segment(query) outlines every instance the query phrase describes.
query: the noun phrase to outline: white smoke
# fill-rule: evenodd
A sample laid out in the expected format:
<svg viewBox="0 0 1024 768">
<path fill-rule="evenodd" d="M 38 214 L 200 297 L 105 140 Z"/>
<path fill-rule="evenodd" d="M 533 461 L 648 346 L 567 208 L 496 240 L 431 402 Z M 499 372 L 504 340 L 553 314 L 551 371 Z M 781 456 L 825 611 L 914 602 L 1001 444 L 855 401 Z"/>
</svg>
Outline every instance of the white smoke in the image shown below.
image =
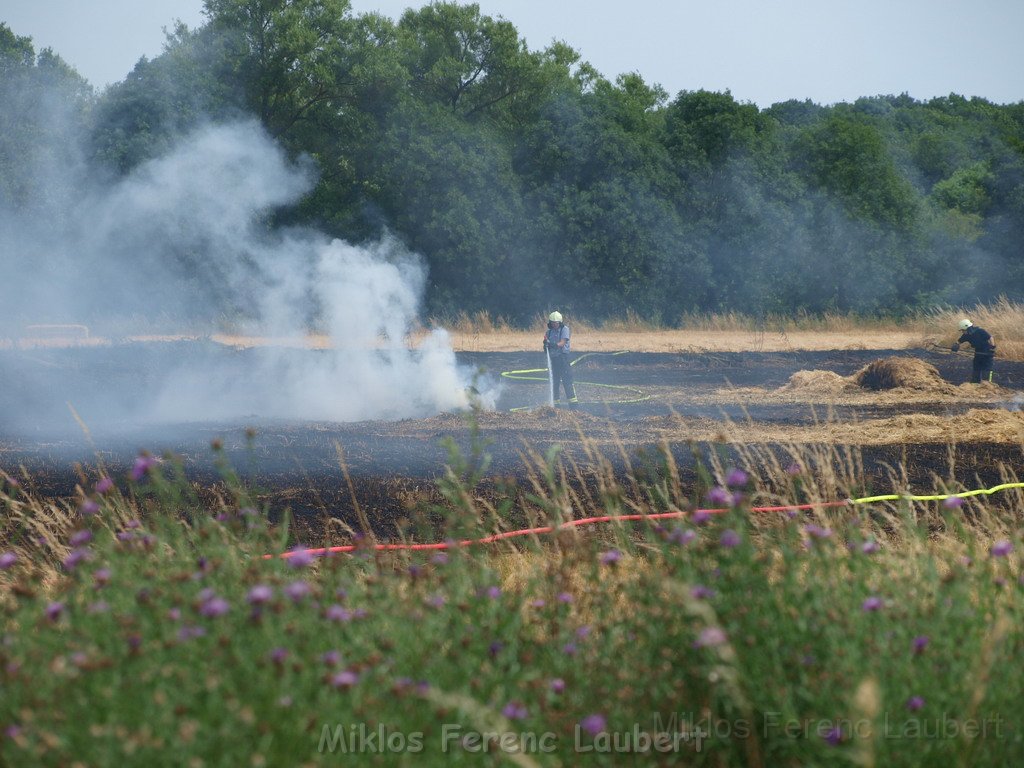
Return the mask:
<svg viewBox="0 0 1024 768">
<path fill-rule="evenodd" d="M 146 406 L 134 409 L 132 420 L 157 422 L 260 417 L 346 421 L 413 417 L 469 407 L 473 371 L 459 366 L 445 331 L 435 330 L 412 349 L 408 339 L 417 322 L 426 276 L 423 260 L 390 238 L 371 246 L 356 246 L 304 229 L 276 231 L 266 223 L 275 209 L 297 202 L 315 183 L 308 162 L 291 162 L 255 121 L 205 127 L 183 138 L 168 155 L 139 166 L 126 179 L 82 195 L 57 246 L 68 266 L 61 274 L 29 274 L 34 307 L 60 307 L 61 318 L 83 322 L 135 316 L 148 305 L 200 326 L 217 314 L 230 315 L 245 332 L 266 337 L 302 338 L 313 328 L 330 337 L 329 350 L 301 350 L 267 347 L 240 355 L 225 347 L 226 366 L 184 359 L 167 371 L 157 392 L 147 393 Z M 495 392 L 473 397 L 482 407 L 493 407 Z"/>
</svg>

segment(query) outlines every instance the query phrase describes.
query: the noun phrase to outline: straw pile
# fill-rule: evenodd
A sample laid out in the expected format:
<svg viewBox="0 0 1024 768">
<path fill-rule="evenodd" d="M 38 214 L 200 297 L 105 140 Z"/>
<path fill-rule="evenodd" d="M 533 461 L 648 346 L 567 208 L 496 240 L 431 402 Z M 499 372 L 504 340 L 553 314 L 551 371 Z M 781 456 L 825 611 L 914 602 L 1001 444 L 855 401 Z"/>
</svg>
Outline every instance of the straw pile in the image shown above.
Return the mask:
<svg viewBox="0 0 1024 768">
<path fill-rule="evenodd" d="M 781 393 L 790 393 L 834 395 L 850 389 L 850 383 L 848 379 L 832 371 L 813 370 L 809 371 L 798 371 L 791 375 L 787 383 L 777 390 Z"/>
<path fill-rule="evenodd" d="M 948 394 L 956 394 L 956 387 L 943 379 L 935 367 L 917 358 L 891 357 L 873 361 L 853 375 L 852 380 L 857 386 L 874 391 L 896 389 L 906 389 L 924 392 Z"/>
</svg>

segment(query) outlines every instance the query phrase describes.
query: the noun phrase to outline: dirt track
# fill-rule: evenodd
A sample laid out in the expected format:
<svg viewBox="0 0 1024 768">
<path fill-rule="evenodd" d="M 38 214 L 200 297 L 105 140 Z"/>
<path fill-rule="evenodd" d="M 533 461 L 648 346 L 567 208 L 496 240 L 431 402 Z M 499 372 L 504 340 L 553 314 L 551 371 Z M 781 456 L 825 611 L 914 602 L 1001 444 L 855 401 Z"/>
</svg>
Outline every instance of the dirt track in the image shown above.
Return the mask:
<svg viewBox="0 0 1024 768">
<path fill-rule="evenodd" d="M 693 448 L 725 438 L 744 444 L 839 443 L 862 445 L 867 484 L 882 482 L 889 465 L 905 462 L 911 482 L 930 484 L 932 473 L 947 476 L 949 445 L 956 444 L 956 478 L 967 484 L 998 482 L 998 463 L 1020 466 L 1024 419 L 1017 411 L 1017 390 L 1024 390 L 1024 363 L 996 362 L 997 385 L 959 385 L 970 371 L 970 357 L 904 349 L 840 351 L 594 354 L 583 358 L 574 368 L 582 405 L 575 413 L 546 408 L 546 382 L 506 380 L 496 411 L 479 413 L 476 421 L 492 458 L 488 477 L 526 477 L 522 454 L 560 444 L 574 459 L 585 462 L 583 439 L 621 470 L 624 462 L 665 442 L 681 467 L 684 484 L 695 480 Z M 214 480 L 209 443 L 219 437 L 232 462 L 277 510 L 288 506 L 302 513 L 321 512 L 351 520 L 352 501 L 339 463 L 339 446 L 360 503 L 382 529 L 414 498 L 434 495 L 434 480 L 442 473 L 447 454 L 440 441 L 449 437 L 467 454 L 471 448 L 465 415 L 444 414 L 431 418 L 390 422 L 328 423 L 275 422 L 254 418 L 247 423 L 196 423 L 167 426 L 155 433 L 125 425 L 93 436 L 94 446 L 83 436 L 51 435 L 44 430 L 0 436 L 0 467 L 11 474 L 24 465 L 41 493 L 66 496 L 74 488 L 73 462 L 94 466 L 100 459 L 115 473 L 125 472 L 140 449 L 181 454 L 192 477 L 205 484 Z M 107 383 L 121 379 L 157 374 L 167 347 L 133 345 L 133 354 L 149 355 L 148 367 L 128 362 L 112 350 L 3 351 L 0 370 L 12 384 L 0 396 L 0 416 L 12 415 L 29 400 L 54 409 L 89 386 L 102 394 Z M 887 356 L 916 357 L 934 366 L 943 381 L 929 381 L 920 389 L 868 391 L 845 380 L 874 360 Z M 543 362 L 541 353 L 462 353 L 458 357 L 496 379 L 502 372 L 534 369 Z M 54 370 L 46 391 L 18 392 L 16 376 L 24 367 Z M 95 381 L 96 365 L 77 365 L 89 355 L 101 355 L 106 375 Z M 223 353 L 205 346 L 200 352 L 214 360 Z M 245 434 L 250 426 L 257 432 L 251 441 Z"/>
</svg>

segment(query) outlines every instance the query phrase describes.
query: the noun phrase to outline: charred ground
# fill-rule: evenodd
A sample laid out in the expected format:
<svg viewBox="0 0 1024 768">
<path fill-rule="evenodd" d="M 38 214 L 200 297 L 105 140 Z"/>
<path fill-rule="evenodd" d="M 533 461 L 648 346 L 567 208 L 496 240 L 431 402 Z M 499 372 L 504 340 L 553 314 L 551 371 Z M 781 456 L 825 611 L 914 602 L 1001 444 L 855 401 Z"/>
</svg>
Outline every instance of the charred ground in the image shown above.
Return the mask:
<svg viewBox="0 0 1024 768">
<path fill-rule="evenodd" d="M 849 443 L 858 445 L 864 462 L 865 488 L 884 483 L 892 467 L 903 464 L 910 482 L 930 486 L 934 476 L 949 477 L 950 451 L 954 451 L 956 479 L 966 484 L 999 482 L 1001 465 L 1020 465 L 1024 418 L 1017 414 L 1016 390 L 1024 389 L 1024 363 L 996 361 L 996 385 L 959 386 L 970 371 L 970 358 L 936 351 L 903 349 L 812 352 L 598 353 L 582 357 L 574 368 L 582 404 L 574 413 L 546 408 L 546 382 L 501 378 L 502 372 L 536 369 L 544 363 L 540 353 L 461 353 L 459 361 L 478 370 L 481 382 L 504 382 L 496 411 L 481 411 L 473 417 L 479 440 L 491 458 L 480 494 L 507 493 L 506 479 L 525 493 L 531 461 L 557 443 L 569 461 L 585 468 L 596 450 L 619 474 L 651 467 L 659 446 L 669 446 L 685 484 L 695 485 L 697 458 L 728 443 L 773 445 Z M 36 491 L 47 496 L 71 496 L 82 475 L 94 477 L 100 463 L 111 473 L 123 475 L 141 450 L 180 456 L 190 478 L 206 488 L 218 482 L 211 442 L 220 441 L 225 457 L 277 513 L 288 507 L 309 523 L 327 516 L 353 522 L 353 495 L 377 529 L 385 533 L 414 506 L 438 499 L 437 478 L 443 474 L 452 444 L 466 457 L 473 452 L 472 432 L 467 414 L 446 414 L 420 419 L 342 423 L 277 421 L 251 416 L 225 422 L 145 423 L 148 398 L 166 373 L 186 355 L 218 369 L 247 369 L 245 356 L 262 354 L 259 349 L 234 349 L 210 342 L 175 342 L 88 348 L 0 351 L 4 387 L 0 397 L 0 469 L 28 478 Z M 922 386 L 874 392 L 851 380 L 871 362 L 888 357 L 928 365 Z M 294 350 L 288 354 L 313 356 L 317 350 Z"/>
</svg>

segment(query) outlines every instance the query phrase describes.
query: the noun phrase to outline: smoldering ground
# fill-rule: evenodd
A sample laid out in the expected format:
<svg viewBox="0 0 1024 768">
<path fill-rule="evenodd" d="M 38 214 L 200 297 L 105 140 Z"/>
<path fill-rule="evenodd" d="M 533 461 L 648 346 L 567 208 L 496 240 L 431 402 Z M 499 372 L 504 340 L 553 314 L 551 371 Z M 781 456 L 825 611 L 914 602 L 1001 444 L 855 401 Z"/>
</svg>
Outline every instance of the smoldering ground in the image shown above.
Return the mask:
<svg viewBox="0 0 1024 768">
<path fill-rule="evenodd" d="M 236 332 L 299 339 L 314 330 L 330 338 L 329 349 L 298 351 L 269 347 L 245 353 L 210 344 L 146 349 L 140 344 L 121 345 L 103 352 L 9 350 L 3 354 L 6 384 L 24 398 L 7 398 L 3 419 L 9 429 L 78 428 L 70 404 L 90 427 L 252 417 L 344 421 L 413 417 L 469 407 L 472 397 L 483 407 L 493 406 L 496 385 L 477 379 L 473 368 L 458 365 L 444 330 L 435 330 L 410 349 L 408 334 L 416 326 L 426 277 L 423 261 L 392 238 L 359 247 L 306 229 L 275 229 L 273 211 L 298 201 L 316 181 L 308 163 L 291 161 L 254 121 L 207 126 L 186 136 L 170 152 L 109 185 L 53 179 L 62 188 L 81 186 L 76 202 L 58 212 L 34 209 L 30 217 L 6 210 L 2 218 L 11 225 L 4 247 L 20 267 L 17 280 L 6 282 L 2 301 L 15 339 L 27 323 L 77 323 L 128 337 L 139 317 L 208 332 L 228 322 Z M 40 216 L 49 216 L 53 226 L 41 226 Z"/>
</svg>

